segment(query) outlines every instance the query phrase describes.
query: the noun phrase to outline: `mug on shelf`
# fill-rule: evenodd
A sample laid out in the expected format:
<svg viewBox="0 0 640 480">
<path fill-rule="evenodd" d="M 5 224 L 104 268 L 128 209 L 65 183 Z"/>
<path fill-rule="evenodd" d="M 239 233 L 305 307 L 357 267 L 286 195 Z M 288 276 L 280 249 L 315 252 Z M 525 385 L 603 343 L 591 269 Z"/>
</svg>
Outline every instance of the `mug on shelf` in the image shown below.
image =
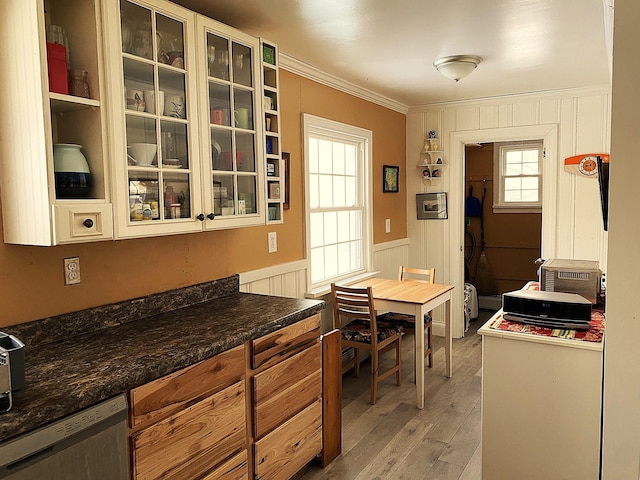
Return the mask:
<svg viewBox="0 0 640 480">
<path fill-rule="evenodd" d="M 156 114 L 156 104 L 155 97 L 156 93 L 154 89 L 145 91 L 143 96 L 145 104 L 145 111 L 149 113 Z M 159 105 L 164 106 L 164 94 L 163 90 L 158 92 Z"/>
<path fill-rule="evenodd" d="M 180 95 L 170 95 L 166 97 L 164 109 L 164 115 L 176 118 L 185 118 L 185 112 L 184 97 Z"/>
<path fill-rule="evenodd" d="M 249 108 L 239 108 L 234 111 L 235 119 L 235 126 L 239 128 L 248 129 L 249 127 Z"/>
<path fill-rule="evenodd" d="M 210 112 L 210 122 L 213 124 L 219 125 L 223 125 L 224 123 L 224 111 L 221 109 L 211 109 Z"/>
</svg>

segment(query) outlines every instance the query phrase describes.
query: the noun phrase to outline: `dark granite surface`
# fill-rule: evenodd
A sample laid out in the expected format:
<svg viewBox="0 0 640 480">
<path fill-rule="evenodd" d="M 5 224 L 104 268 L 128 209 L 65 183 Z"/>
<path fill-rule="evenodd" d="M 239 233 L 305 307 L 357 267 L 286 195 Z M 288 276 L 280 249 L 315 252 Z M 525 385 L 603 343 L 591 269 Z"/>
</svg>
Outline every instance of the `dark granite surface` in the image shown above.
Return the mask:
<svg viewBox="0 0 640 480">
<path fill-rule="evenodd" d="M 33 324 L 2 330 L 14 334 L 26 344 L 26 389 L 14 393 L 14 406 L 12 410 L 0 415 L 0 441 L 38 427 L 182 368 L 301 320 L 321 310 L 325 302 L 232 292 L 223 289 L 223 295 L 196 304 L 166 311 L 167 302 L 175 307 L 180 304 L 170 297 L 175 293 L 184 299 L 185 292 L 175 291 L 122 303 L 115 311 L 128 310 L 127 302 L 142 305 L 149 301 L 164 305 L 137 310 L 138 316 L 125 321 L 116 314 L 109 320 L 99 319 L 93 311 L 87 315 L 100 327 L 92 332 L 81 326 L 81 320 L 73 331 L 84 332 L 59 338 L 46 344 Z M 42 340 L 40 344 L 33 341 L 30 332 Z M 113 307 L 102 307 L 113 315 Z M 47 319 L 47 324 L 54 324 L 55 320 Z M 146 316 L 147 311 L 154 311 L 152 315 Z"/>
</svg>

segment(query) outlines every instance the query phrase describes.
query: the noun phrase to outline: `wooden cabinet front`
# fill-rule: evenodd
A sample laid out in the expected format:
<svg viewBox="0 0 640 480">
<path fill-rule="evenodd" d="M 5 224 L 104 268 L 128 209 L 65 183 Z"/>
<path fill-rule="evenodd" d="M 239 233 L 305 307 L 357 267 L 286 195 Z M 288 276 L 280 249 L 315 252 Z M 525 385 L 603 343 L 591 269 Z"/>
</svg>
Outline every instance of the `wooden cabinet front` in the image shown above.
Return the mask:
<svg viewBox="0 0 640 480">
<path fill-rule="evenodd" d="M 254 369 L 271 366 L 301 351 L 317 342 L 320 335 L 320 314 L 316 314 L 306 319 L 281 329 L 251 342 L 251 367 Z"/>
<path fill-rule="evenodd" d="M 219 462 L 244 448 L 246 444 L 245 409 L 245 388 L 244 381 L 240 381 L 225 389 L 156 423 L 134 435 L 132 439 L 135 479 L 175 478 L 198 478 L 215 467 Z"/>
<path fill-rule="evenodd" d="M 322 402 L 318 400 L 255 444 L 255 478 L 261 480 L 290 478 L 322 450 Z"/>
<path fill-rule="evenodd" d="M 233 480 L 247 477 L 245 366 L 245 349 L 242 345 L 134 389 L 130 393 L 130 417 L 133 472 L 135 479 L 175 478 L 223 478 Z"/>
<path fill-rule="evenodd" d="M 320 314 L 310 317 L 181 370 L 131 390 L 130 395 L 130 431 L 134 479 L 216 479 L 235 480 L 253 478 L 289 479 L 308 462 L 321 455 L 323 449 L 322 438 L 323 353 L 320 337 Z"/>
<path fill-rule="evenodd" d="M 241 379 L 244 374 L 244 346 L 239 346 L 204 361 L 131 390 L 130 394 L 131 416 L 131 424 L 132 428 L 143 426 L 157 419 L 182 410 L 197 399 L 212 393 Z"/>
<path fill-rule="evenodd" d="M 254 436 L 259 438 L 322 396 L 321 344 L 317 342 L 316 344 L 302 352 L 255 376 L 253 380 L 254 410 Z"/>
<path fill-rule="evenodd" d="M 322 453 L 322 348 L 320 340 L 320 315 L 316 314 L 306 319 L 250 342 L 250 364 L 253 369 L 248 371 L 247 378 L 251 378 L 251 446 L 253 455 L 249 470 L 254 479 L 289 479 L 306 464 Z"/>
<path fill-rule="evenodd" d="M 206 475 L 200 480 L 244 480 L 248 478 L 248 460 L 247 451 L 243 449 L 243 451 L 221 465 L 213 471 Z"/>
</svg>

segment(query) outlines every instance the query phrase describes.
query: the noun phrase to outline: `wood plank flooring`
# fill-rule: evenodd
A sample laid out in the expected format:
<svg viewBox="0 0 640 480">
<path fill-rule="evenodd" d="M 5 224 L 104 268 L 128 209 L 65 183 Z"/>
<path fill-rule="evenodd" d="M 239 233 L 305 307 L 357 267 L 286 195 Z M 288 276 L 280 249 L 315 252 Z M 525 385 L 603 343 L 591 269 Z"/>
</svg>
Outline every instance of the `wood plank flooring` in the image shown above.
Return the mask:
<svg viewBox="0 0 640 480">
<path fill-rule="evenodd" d="M 425 368 L 426 397 L 424 410 L 417 409 L 415 386 L 413 379 L 413 338 L 411 334 L 403 336 L 403 382 L 397 387 L 391 377 L 380 384 L 376 406 L 369 405 L 369 360 L 363 362 L 359 379 L 349 372 L 343 376 L 343 453 L 324 469 L 313 462 L 296 476 L 294 480 L 384 480 L 388 479 L 425 480 L 477 480 L 481 479 L 480 426 L 481 366 L 481 338 L 476 332 L 494 312 L 480 310 L 480 319 L 474 320 L 464 338 L 453 340 L 453 378 L 445 378 L 444 339 L 434 336 L 434 368 Z M 384 354 L 384 366 L 393 363 L 393 351 Z"/>
</svg>

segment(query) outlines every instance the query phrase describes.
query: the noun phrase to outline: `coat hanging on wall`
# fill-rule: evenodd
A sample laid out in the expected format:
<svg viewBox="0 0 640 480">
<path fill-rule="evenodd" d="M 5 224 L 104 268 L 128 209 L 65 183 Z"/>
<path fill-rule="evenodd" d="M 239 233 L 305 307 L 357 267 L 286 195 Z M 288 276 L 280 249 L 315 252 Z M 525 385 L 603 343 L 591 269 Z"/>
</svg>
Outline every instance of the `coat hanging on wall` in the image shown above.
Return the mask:
<svg viewBox="0 0 640 480">
<path fill-rule="evenodd" d="M 473 196 L 473 187 L 471 184 L 469 187 L 469 194 L 466 198 L 465 205 L 465 217 L 480 217 L 482 212 L 481 211 L 481 207 L 480 200 Z"/>
</svg>

